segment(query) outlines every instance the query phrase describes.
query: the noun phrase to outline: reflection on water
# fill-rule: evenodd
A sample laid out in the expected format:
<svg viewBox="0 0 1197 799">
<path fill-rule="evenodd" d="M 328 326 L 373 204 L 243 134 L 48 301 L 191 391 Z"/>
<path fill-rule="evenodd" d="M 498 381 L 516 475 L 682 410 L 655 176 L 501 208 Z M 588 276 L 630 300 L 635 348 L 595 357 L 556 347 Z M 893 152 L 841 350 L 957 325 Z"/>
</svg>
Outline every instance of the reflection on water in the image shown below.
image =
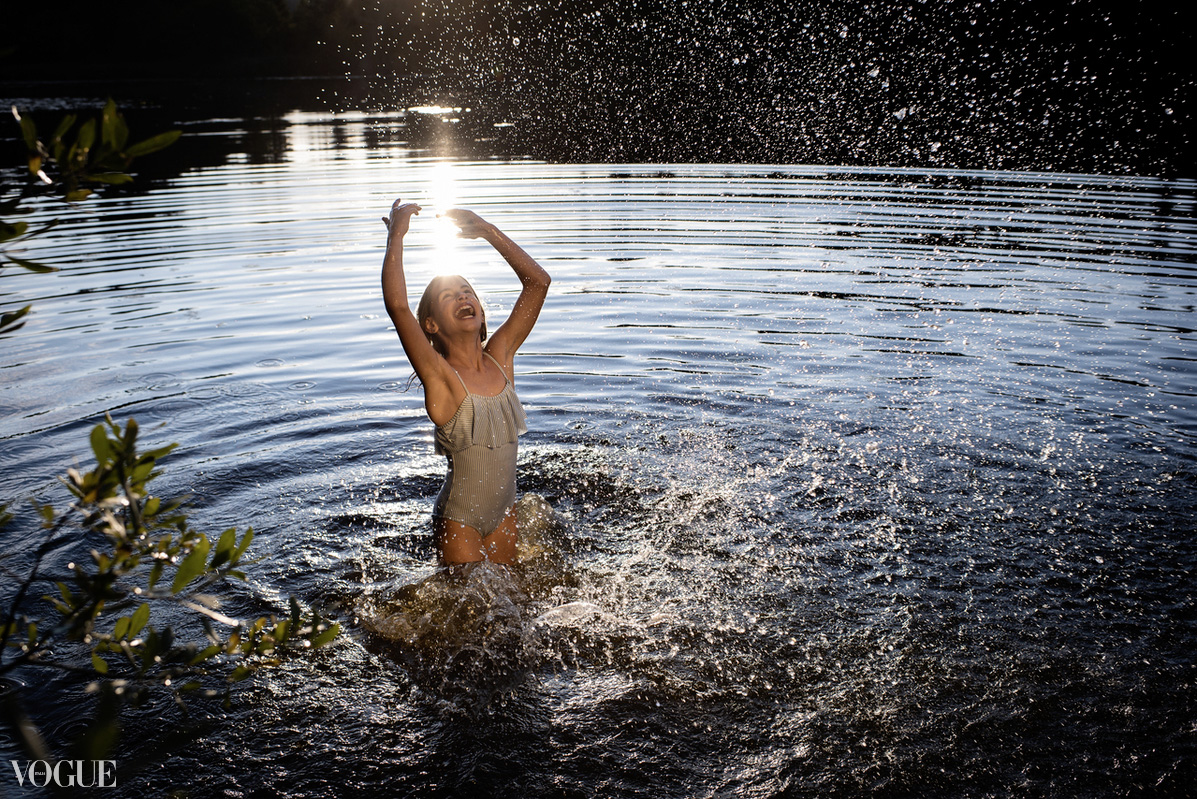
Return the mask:
<svg viewBox="0 0 1197 799">
<path fill-rule="evenodd" d="M 35 303 L 27 329 L 4 343 L 1 379 L 3 496 L 51 495 L 55 476 L 105 410 L 138 417 L 152 439 L 180 441 L 162 480 L 164 493 L 193 493 L 203 528 L 253 523 L 260 556 L 250 590 L 263 601 L 293 592 L 356 621 L 355 633 L 320 656 L 317 670 L 287 669 L 254 682 L 237 708 L 191 750 L 123 787 L 127 796 L 184 782 L 238 795 L 263 785 L 311 797 L 352 790 L 393 795 L 768 795 L 1185 794 L 1194 776 L 1195 551 L 1197 420 L 1194 183 L 1095 176 L 769 166 L 614 166 L 458 159 L 408 147 L 386 119 L 295 116 L 279 126 L 266 153 L 250 150 L 239 120 L 203 124 L 228 157 L 139 193 L 61 211 L 63 226 L 28 254 L 66 267 L 54 276 L 3 274 L 0 293 Z M 492 218 L 543 262 L 555 279 L 542 319 L 516 364 L 531 429 L 521 448 L 521 491 L 542 496 L 559 523 L 530 570 L 437 577 L 427 525 L 445 467 L 380 301 L 381 215 L 397 194 L 429 206 L 456 201 Z M 407 257 L 413 288 L 446 269 L 468 274 L 499 316 L 511 307 L 519 285 L 488 249 L 448 238 L 426 213 L 413 226 Z"/>
</svg>

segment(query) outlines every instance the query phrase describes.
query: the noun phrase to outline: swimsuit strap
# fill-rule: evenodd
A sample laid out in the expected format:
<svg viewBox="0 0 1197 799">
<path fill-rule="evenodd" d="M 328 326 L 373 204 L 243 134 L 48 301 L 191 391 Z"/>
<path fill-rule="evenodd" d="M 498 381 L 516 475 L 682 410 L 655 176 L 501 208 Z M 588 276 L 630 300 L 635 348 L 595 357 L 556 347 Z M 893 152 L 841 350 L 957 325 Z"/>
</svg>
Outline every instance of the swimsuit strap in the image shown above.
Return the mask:
<svg viewBox="0 0 1197 799">
<path fill-rule="evenodd" d="M 487 352 L 483 350 L 484 355 L 490 359 L 500 370 L 504 377 L 506 385 L 510 385 L 511 381 L 507 377 L 506 373 L 502 368 L 501 364 Z M 467 396 L 474 396 L 473 392 L 471 392 L 465 384 L 459 373 L 451 365 L 451 368 L 466 392 Z M 485 397 L 487 395 L 477 395 Z"/>
<path fill-rule="evenodd" d="M 483 350 L 484 355 L 485 355 L 500 369 L 500 373 L 504 375 L 505 383 L 510 384 L 511 381 L 507 378 L 507 374 L 506 373 L 499 362 L 485 350 Z"/>
<path fill-rule="evenodd" d="M 461 375 L 451 365 L 451 368 L 454 372 L 455 376 L 457 376 L 463 388 L 468 396 L 472 393 L 469 390 L 466 386 L 463 379 L 459 376 Z"/>
</svg>

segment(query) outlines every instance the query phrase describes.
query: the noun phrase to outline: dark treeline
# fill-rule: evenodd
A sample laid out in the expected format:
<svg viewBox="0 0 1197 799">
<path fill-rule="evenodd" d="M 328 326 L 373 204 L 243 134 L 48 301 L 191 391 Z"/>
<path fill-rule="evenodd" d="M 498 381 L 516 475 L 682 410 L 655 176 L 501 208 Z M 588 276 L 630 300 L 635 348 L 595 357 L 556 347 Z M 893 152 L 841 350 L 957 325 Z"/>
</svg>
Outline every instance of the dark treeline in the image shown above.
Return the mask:
<svg viewBox="0 0 1197 799">
<path fill-rule="evenodd" d="M 771 2 L 744 0 L 343 0 L 131 0 L 101 4 L 64 1 L 51 31 L 36 8 L 14 9 L 4 35 L 6 73 L 11 76 L 111 75 L 191 78 L 315 74 L 356 76 L 355 91 L 338 94 L 337 105 L 385 109 L 441 97 L 514 120 L 520 139 L 533 153 L 554 158 L 619 161 L 739 161 L 952 166 L 1168 174 L 1191 174 L 1192 31 L 1179 10 L 1143 0 L 1026 0 L 903 0 L 899 2 Z"/>
<path fill-rule="evenodd" d="M 113 0 L 101 3 L 87 0 L 57 0 L 48 5 L 28 3 L 7 3 L 0 35 L 0 73 L 9 78 L 48 79 L 170 77 L 237 77 L 337 71 L 341 68 L 338 44 L 348 44 L 362 17 L 344 0 L 147 0 Z"/>
</svg>

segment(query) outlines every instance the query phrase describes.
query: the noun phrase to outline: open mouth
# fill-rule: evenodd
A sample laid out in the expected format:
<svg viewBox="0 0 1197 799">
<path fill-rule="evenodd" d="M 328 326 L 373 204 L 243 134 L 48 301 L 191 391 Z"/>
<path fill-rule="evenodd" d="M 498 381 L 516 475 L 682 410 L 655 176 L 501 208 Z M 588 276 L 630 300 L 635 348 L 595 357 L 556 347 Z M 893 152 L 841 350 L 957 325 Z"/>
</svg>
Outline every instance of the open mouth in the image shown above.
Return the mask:
<svg viewBox="0 0 1197 799">
<path fill-rule="evenodd" d="M 474 318 L 476 315 L 476 310 L 472 305 L 466 304 L 457 310 L 456 317 L 460 319 L 465 319 Z"/>
</svg>

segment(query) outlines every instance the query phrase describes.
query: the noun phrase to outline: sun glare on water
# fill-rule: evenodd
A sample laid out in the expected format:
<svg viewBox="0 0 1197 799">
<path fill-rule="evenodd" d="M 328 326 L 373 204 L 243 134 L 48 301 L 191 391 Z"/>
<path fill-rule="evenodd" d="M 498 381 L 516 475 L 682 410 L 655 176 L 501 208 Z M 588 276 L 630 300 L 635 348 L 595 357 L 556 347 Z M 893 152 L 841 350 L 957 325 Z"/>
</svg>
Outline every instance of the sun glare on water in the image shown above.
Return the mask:
<svg viewBox="0 0 1197 799">
<path fill-rule="evenodd" d="M 458 206 L 454 166 L 451 162 L 442 162 L 433 166 L 429 175 L 428 190 L 429 207 L 425 212 L 431 211 L 432 218 L 424 222 L 429 225 L 434 248 L 439 252 L 447 253 L 456 250 L 459 240 L 457 234 L 459 229 L 444 213 L 449 210 Z"/>
</svg>

